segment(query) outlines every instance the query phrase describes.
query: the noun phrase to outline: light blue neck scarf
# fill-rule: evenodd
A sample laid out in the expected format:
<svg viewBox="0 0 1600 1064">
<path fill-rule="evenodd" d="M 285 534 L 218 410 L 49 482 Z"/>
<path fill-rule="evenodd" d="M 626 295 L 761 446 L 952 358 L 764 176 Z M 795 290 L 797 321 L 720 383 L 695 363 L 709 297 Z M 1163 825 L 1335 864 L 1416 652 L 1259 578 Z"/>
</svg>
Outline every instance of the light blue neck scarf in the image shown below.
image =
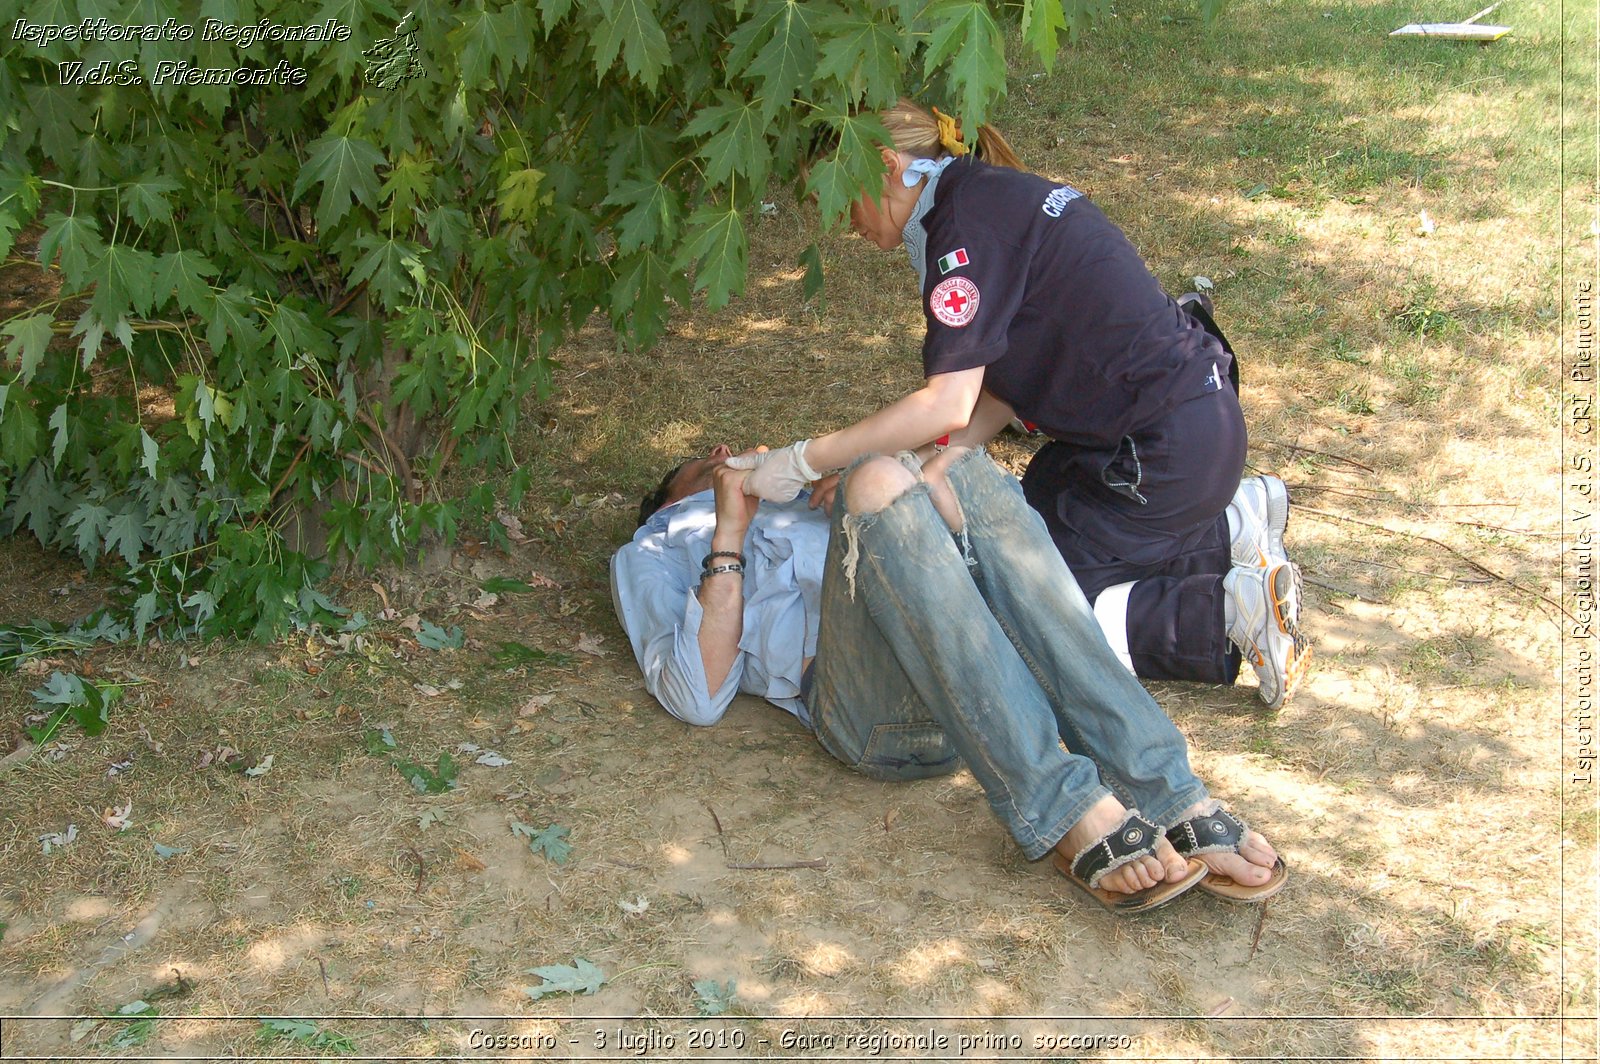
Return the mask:
<svg viewBox="0 0 1600 1064">
<path fill-rule="evenodd" d="M 936 186 L 941 173 L 955 160 L 955 156 L 946 156 L 940 159 L 917 159 L 908 165 L 901 178 L 907 188 L 915 187 L 916 183 L 925 178 L 925 185 L 903 229 L 903 241 L 912 265 L 919 277 L 919 288 L 926 286 L 926 257 L 927 235 L 921 221 L 934 203 Z"/>
</svg>

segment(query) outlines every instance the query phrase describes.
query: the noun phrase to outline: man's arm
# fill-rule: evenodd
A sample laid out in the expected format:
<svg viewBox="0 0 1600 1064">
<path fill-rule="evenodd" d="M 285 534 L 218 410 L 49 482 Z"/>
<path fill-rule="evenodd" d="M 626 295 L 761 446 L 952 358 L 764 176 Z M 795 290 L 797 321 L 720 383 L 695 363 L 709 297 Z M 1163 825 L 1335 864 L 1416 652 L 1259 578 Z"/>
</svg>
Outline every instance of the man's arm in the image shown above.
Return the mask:
<svg viewBox="0 0 1600 1064">
<path fill-rule="evenodd" d="M 699 636 L 699 644 L 708 688 L 715 689 L 721 686 L 738 655 L 743 631 L 743 572 L 723 572 L 704 577 L 696 594 L 703 610 Z M 717 520 L 711 543 L 711 551 L 741 554 L 745 537 L 759 500 L 743 493 L 742 484 L 748 473 L 723 466 L 713 472 Z M 713 568 L 733 564 L 737 559 L 724 556 L 712 557 Z"/>
</svg>

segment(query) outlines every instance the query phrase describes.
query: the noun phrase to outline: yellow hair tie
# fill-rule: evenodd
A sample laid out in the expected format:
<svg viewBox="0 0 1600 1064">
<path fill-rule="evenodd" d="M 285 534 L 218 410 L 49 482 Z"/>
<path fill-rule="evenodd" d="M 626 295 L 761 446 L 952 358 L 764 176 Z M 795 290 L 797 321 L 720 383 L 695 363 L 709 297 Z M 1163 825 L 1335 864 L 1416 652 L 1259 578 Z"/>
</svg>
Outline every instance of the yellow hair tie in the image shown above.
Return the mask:
<svg viewBox="0 0 1600 1064">
<path fill-rule="evenodd" d="M 936 107 L 931 109 L 937 123 L 939 143 L 944 150 L 957 157 L 967 154 L 969 150 L 962 140 L 962 132 L 956 119 L 942 113 Z"/>
</svg>

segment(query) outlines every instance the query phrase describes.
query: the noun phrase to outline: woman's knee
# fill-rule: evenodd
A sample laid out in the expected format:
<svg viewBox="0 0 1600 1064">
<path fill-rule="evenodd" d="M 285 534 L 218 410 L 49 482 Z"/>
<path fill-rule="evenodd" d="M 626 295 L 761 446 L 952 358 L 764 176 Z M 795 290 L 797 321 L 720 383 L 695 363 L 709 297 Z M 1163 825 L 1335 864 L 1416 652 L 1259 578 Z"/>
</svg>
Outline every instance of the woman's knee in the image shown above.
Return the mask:
<svg viewBox="0 0 1600 1064">
<path fill-rule="evenodd" d="M 915 476 L 893 457 L 875 456 L 864 461 L 849 472 L 841 488 L 844 494 L 847 510 L 851 513 L 874 513 L 883 510 L 917 483 Z"/>
</svg>

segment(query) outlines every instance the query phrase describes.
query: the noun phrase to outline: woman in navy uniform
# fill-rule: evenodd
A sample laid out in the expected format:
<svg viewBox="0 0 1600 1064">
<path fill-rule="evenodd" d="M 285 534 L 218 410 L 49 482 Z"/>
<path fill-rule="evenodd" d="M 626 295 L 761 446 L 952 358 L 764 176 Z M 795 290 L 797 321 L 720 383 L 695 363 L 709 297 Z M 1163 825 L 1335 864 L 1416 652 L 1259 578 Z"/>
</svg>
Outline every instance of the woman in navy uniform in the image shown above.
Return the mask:
<svg viewBox="0 0 1600 1064">
<path fill-rule="evenodd" d="M 997 132 L 981 126 L 976 153 L 969 152 L 953 119 L 904 100 L 881 115 L 895 146 L 881 149 L 886 171 L 881 197 L 865 196 L 851 207 L 851 228 L 886 251 L 904 245 L 919 276 L 926 324 L 923 387 L 847 428 L 746 460 L 748 493 L 779 502 L 865 453 L 913 450 L 925 457 L 941 444 L 982 445 L 1016 417 L 1048 436 L 1021 479 L 1024 491 L 1091 603 L 1113 649 L 1139 677 L 1232 683 L 1244 659 L 1257 671 L 1262 699 L 1275 708 L 1289 695 L 1310 654 L 1298 631 L 1299 575 L 1283 550 L 1288 494 L 1277 477 L 1242 478 L 1247 442 L 1229 351 L 1161 288 L 1127 238 L 1078 190 L 1027 172 Z M 813 503 L 829 497 L 823 484 Z"/>
</svg>

